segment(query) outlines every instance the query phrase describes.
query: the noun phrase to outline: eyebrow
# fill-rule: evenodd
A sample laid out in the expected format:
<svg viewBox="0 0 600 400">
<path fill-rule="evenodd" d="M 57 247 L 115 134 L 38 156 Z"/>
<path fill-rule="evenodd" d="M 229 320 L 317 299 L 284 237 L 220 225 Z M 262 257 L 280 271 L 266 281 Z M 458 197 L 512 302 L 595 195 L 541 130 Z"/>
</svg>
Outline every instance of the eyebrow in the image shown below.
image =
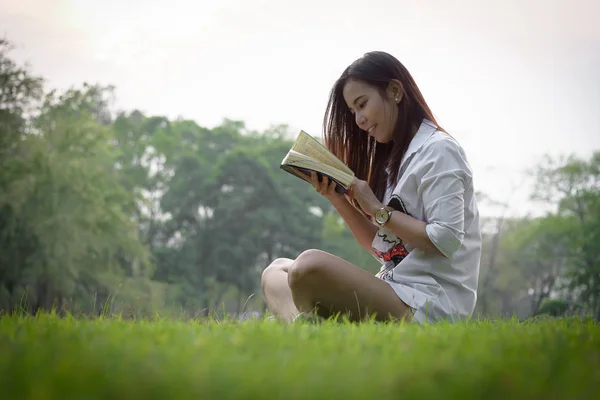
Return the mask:
<svg viewBox="0 0 600 400">
<path fill-rule="evenodd" d="M 361 98 L 365 97 L 365 95 L 361 95 L 359 96 L 354 100 L 352 104 L 356 104 Z"/>
</svg>

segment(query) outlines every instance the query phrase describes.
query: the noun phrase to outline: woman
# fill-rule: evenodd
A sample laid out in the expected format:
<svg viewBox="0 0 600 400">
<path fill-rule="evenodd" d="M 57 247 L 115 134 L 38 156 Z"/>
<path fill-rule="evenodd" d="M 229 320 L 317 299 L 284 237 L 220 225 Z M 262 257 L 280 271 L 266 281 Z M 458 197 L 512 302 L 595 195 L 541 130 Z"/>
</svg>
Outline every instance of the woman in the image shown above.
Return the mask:
<svg viewBox="0 0 600 400">
<path fill-rule="evenodd" d="M 355 182 L 344 196 L 333 191 L 335 184 L 312 175 L 312 183 L 316 190 L 328 199 L 344 220 L 359 244 L 382 263 L 381 271 L 374 276 L 362 269 L 329 253 L 317 250 L 307 250 L 294 259 L 277 259 L 264 270 L 262 277 L 263 292 L 267 306 L 277 317 L 290 322 L 300 314 L 314 312 L 323 317 L 339 314 L 346 315 L 352 320 L 412 320 L 420 323 L 467 318 L 472 314 L 476 302 L 481 244 L 478 210 L 474 193 L 472 172 L 461 146 L 439 126 L 412 77 L 398 60 L 385 52 L 370 52 L 354 62 L 345 70 L 332 89 L 324 121 L 326 146 L 356 173 Z"/>
</svg>

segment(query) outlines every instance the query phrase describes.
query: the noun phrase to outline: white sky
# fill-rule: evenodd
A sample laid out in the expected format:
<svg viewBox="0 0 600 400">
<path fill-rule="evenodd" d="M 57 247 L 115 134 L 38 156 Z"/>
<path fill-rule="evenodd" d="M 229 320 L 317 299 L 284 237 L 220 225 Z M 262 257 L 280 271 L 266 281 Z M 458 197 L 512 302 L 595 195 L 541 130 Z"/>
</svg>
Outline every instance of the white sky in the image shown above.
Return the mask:
<svg viewBox="0 0 600 400">
<path fill-rule="evenodd" d="M 136 108 L 146 113 L 194 119 L 198 124 L 211 128 L 226 118 L 244 120 L 250 129 L 264 129 L 273 124 L 283 123 L 319 136 L 327 96 L 335 79 L 349 63 L 369 50 L 384 50 L 398 57 L 413 74 L 440 123 L 464 145 L 476 175 L 476 187 L 500 201 L 513 195 L 512 213 L 521 214 L 537 209 L 526 201 L 527 187 L 516 191 L 522 169 L 533 167 L 542 155 L 574 153 L 586 157 L 600 148 L 600 27 L 596 20 L 600 12 L 598 0 L 423 0 L 419 1 L 385 0 L 305 0 L 298 2 L 279 0 L 223 0 L 219 1 L 141 0 L 0 0 L 0 32 L 19 47 L 11 56 L 22 62 L 30 62 L 33 72 L 46 77 L 49 87 L 66 88 L 86 82 L 116 85 L 117 107 L 130 110 Z M 482 214 L 493 210 L 482 204 Z"/>
</svg>

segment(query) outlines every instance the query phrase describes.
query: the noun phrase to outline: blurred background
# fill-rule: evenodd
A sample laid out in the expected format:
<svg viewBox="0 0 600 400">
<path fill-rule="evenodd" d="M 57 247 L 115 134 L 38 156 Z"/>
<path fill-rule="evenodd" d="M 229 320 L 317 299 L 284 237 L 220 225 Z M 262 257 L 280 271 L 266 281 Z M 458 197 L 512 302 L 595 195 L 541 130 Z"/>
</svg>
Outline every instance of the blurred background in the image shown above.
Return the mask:
<svg viewBox="0 0 600 400">
<path fill-rule="evenodd" d="M 307 248 L 324 249 L 375 273 L 379 264 L 360 247 L 327 201 L 302 182 L 279 170 L 279 164 L 300 128 L 320 138 L 329 89 L 346 66 L 369 50 L 389 51 L 409 68 L 441 125 L 463 144 L 473 168 L 485 233 L 476 318 L 591 313 L 600 317 L 600 29 L 595 22 L 600 10 L 597 0 L 539 0 L 305 1 L 298 3 L 269 0 L 180 1 L 0 0 L 0 312 L 55 310 L 81 315 L 122 313 L 125 317 L 159 316 L 191 317 L 263 314 L 260 273 L 275 257 L 293 257 Z"/>
</svg>

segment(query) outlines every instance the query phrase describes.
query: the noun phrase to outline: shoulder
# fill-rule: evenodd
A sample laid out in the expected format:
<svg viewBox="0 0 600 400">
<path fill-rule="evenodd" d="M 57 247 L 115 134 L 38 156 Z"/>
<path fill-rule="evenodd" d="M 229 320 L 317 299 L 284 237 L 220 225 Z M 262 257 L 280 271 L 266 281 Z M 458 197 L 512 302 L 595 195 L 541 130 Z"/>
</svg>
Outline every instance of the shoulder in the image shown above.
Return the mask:
<svg viewBox="0 0 600 400">
<path fill-rule="evenodd" d="M 472 171 L 467 158 L 466 153 L 458 141 L 449 134 L 442 131 L 435 131 L 414 156 L 415 167 L 423 172 L 432 171 L 438 172 L 449 171 L 459 172 L 464 178 L 472 178 Z"/>
<path fill-rule="evenodd" d="M 463 158 L 466 158 L 464 150 L 457 140 L 449 134 L 442 131 L 435 131 L 423 145 L 420 150 L 421 155 L 429 155 L 454 154 L 459 155 Z"/>
</svg>

